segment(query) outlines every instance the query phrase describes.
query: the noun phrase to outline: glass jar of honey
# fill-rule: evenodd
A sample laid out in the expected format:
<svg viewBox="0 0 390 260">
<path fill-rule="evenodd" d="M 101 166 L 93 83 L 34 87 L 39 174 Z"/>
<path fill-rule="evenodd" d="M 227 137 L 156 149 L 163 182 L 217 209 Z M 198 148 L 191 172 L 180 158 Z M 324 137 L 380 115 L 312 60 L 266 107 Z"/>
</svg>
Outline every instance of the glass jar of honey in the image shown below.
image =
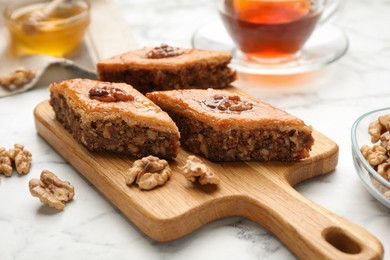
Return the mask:
<svg viewBox="0 0 390 260">
<path fill-rule="evenodd" d="M 71 0 L 57 1 L 58 3 L 45 17 L 38 19 L 30 19 L 35 15 L 46 8 L 51 1 L 45 0 L 25 0 L 23 1 L 13 1 L 6 6 L 4 10 L 4 19 L 10 34 L 10 48 L 13 53 L 18 55 L 33 54 L 42 54 L 60 57 L 68 56 L 75 52 L 83 39 L 87 28 L 90 22 L 90 4 L 89 0 Z"/>
</svg>

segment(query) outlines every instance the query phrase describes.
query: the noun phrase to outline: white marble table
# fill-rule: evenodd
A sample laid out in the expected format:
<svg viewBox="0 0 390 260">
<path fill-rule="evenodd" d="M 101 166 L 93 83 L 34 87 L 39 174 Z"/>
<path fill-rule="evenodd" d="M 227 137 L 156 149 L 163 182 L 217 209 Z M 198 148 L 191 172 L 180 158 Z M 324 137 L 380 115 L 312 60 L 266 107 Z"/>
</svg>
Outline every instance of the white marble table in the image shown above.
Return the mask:
<svg viewBox="0 0 390 260">
<path fill-rule="evenodd" d="M 229 218 L 216 221 L 181 239 L 168 243 L 155 242 L 142 233 L 93 187 L 52 149 L 36 132 L 33 120 L 33 109 L 41 101 L 48 98 L 47 85 L 41 82 L 41 86 L 23 94 L 0 99 L 0 146 L 12 147 L 14 143 L 23 143 L 33 154 L 33 168 L 27 176 L 0 177 L 0 259 L 197 259 L 295 259 L 294 255 L 270 233 L 259 225 L 243 218 Z M 343 10 L 333 22 L 346 30 L 351 41 L 350 50 L 342 59 L 323 70 L 302 77 L 276 78 L 258 78 L 255 84 L 246 84 L 242 77 L 237 84 L 253 94 L 303 119 L 309 124 L 335 141 L 340 147 L 339 163 L 336 170 L 331 174 L 311 180 L 296 187 L 298 191 L 315 202 L 341 216 L 365 228 L 381 240 L 385 249 L 385 258 L 390 259 L 390 237 L 389 210 L 376 201 L 362 186 L 354 169 L 351 154 L 350 128 L 354 120 L 360 115 L 371 110 L 388 106 L 390 101 L 390 1 L 353 0 L 347 2 Z M 213 1 L 207 0 L 196 1 L 118 0 L 116 2 L 141 45 L 155 45 L 163 42 L 190 47 L 190 37 L 197 27 L 215 14 Z M 28 180 L 39 176 L 42 169 L 49 169 L 71 182 L 76 188 L 76 198 L 63 212 L 58 212 L 40 204 L 38 200 L 29 194 Z"/>
</svg>

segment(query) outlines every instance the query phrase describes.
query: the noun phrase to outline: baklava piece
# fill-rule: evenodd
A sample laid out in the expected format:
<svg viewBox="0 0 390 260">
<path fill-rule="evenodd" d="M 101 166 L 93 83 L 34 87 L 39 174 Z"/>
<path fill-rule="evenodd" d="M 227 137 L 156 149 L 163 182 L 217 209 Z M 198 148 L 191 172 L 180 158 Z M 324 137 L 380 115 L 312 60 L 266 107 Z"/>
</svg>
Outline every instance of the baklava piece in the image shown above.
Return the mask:
<svg viewBox="0 0 390 260">
<path fill-rule="evenodd" d="M 165 158 L 176 157 L 180 145 L 178 128 L 168 115 L 148 99 L 131 86 L 123 83 L 112 83 L 83 79 L 74 79 L 51 84 L 49 88 L 51 93 L 50 103 L 54 110 L 57 118 L 74 137 L 92 151 L 105 151 L 130 154 L 139 158 L 150 155 L 154 155 Z"/>
<path fill-rule="evenodd" d="M 141 49 L 132 51 L 104 60 L 100 61 L 97 65 L 98 76 L 100 80 L 114 82 L 122 82 L 130 84 L 143 93 L 158 90 L 166 90 L 196 88 L 223 88 L 227 86 L 236 79 L 236 72 L 232 70 L 228 67 L 232 57 L 229 53 L 207 50 L 176 48 L 164 44 L 156 48 L 148 47 Z"/>
<path fill-rule="evenodd" d="M 287 113 L 268 104 L 245 95 L 238 94 L 223 90 L 195 90 L 183 90 L 163 91 L 148 93 L 147 96 L 170 115 L 180 129 L 182 145 L 194 153 L 216 161 L 245 161 L 249 160 L 264 161 L 274 160 L 281 161 L 294 161 L 308 157 L 314 141 L 312 134 L 312 127 L 305 125 L 303 121 Z"/>
</svg>

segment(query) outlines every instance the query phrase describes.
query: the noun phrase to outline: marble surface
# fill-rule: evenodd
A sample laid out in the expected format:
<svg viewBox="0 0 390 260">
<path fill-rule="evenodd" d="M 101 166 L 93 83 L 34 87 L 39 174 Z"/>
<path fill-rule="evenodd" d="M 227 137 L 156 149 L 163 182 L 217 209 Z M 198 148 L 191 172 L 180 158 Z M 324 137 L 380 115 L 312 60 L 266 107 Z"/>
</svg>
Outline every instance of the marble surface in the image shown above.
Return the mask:
<svg viewBox="0 0 390 260">
<path fill-rule="evenodd" d="M 33 119 L 33 109 L 41 101 L 48 98 L 47 83 L 42 82 L 38 87 L 25 93 L 0 99 L 0 146 L 12 147 L 14 143 L 22 143 L 33 153 L 33 165 L 30 173 L 25 176 L 0 177 L 0 259 L 219 259 L 295 259 L 294 255 L 278 240 L 260 225 L 240 217 L 223 219 L 209 224 L 184 238 L 168 243 L 155 242 L 141 232 L 49 146 L 36 132 Z M 353 166 L 351 151 L 350 131 L 354 120 L 362 114 L 371 110 L 389 106 L 390 96 L 390 31 L 387 27 L 390 23 L 390 1 L 351 0 L 346 2 L 332 22 L 347 31 L 351 44 L 348 53 L 339 61 L 314 73 L 287 77 L 250 77 L 241 75 L 237 85 L 256 96 L 301 118 L 308 124 L 337 142 L 340 148 L 339 163 L 336 170 L 328 175 L 310 180 L 295 187 L 299 192 L 316 203 L 365 228 L 381 240 L 385 249 L 385 258 L 390 260 L 390 239 L 389 210 L 376 201 L 362 186 Z M 199 26 L 215 16 L 214 2 L 207 0 L 198 1 L 116 0 L 115 2 L 125 17 L 140 45 L 154 45 L 163 42 L 189 47 L 192 33 Z M 29 194 L 28 180 L 38 176 L 43 169 L 48 169 L 58 174 L 61 178 L 69 180 L 76 188 L 76 197 L 63 212 L 58 212 L 43 205 Z"/>
</svg>

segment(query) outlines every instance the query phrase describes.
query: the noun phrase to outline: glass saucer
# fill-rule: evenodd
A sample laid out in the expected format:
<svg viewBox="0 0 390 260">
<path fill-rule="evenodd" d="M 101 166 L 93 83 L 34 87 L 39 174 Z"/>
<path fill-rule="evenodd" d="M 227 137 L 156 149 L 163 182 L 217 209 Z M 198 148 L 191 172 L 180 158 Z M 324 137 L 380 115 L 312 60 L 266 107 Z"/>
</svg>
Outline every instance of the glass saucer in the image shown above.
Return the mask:
<svg viewBox="0 0 390 260">
<path fill-rule="evenodd" d="M 224 51 L 232 53 L 233 57 L 231 67 L 241 73 L 263 75 L 281 75 L 302 73 L 317 70 L 337 60 L 345 54 L 348 49 L 349 43 L 348 38 L 344 31 L 337 27 L 329 24 L 325 24 L 318 26 L 304 46 L 298 58 L 291 61 L 280 64 L 264 63 L 259 63 L 245 59 L 241 52 L 235 46 L 225 29 L 221 20 L 216 19 L 198 28 L 193 35 L 192 40 L 192 44 L 194 48 Z"/>
</svg>

